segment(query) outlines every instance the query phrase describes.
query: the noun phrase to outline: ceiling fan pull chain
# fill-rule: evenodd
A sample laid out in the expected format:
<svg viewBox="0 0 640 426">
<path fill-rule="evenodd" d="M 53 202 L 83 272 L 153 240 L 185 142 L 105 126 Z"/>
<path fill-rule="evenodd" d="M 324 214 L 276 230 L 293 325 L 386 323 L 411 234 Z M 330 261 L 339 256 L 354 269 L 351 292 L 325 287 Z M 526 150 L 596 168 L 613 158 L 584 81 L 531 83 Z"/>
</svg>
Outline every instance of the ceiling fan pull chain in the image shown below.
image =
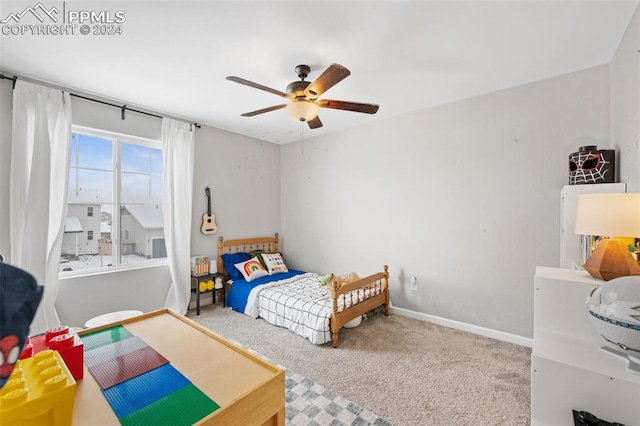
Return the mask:
<svg viewBox="0 0 640 426">
<path fill-rule="evenodd" d="M 305 122 L 303 121 L 300 122 L 301 128 L 301 153 L 303 156 L 304 152 L 304 126 Z"/>
</svg>

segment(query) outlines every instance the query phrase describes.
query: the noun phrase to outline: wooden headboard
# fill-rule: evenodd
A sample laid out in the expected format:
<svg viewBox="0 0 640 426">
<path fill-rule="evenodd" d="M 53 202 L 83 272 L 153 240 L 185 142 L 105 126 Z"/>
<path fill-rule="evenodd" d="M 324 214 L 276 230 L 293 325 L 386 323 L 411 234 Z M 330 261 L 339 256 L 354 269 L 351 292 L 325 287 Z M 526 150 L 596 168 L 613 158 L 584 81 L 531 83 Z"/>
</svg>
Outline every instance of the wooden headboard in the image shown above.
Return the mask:
<svg viewBox="0 0 640 426">
<path fill-rule="evenodd" d="M 275 252 L 280 250 L 278 244 L 279 242 L 278 233 L 275 233 L 275 237 L 263 237 L 231 240 L 225 241 L 221 235 L 219 238 L 218 247 L 217 268 L 218 272 L 226 273 L 222 259 L 223 254 L 242 252 L 249 252 L 260 249 L 266 252 Z"/>
</svg>

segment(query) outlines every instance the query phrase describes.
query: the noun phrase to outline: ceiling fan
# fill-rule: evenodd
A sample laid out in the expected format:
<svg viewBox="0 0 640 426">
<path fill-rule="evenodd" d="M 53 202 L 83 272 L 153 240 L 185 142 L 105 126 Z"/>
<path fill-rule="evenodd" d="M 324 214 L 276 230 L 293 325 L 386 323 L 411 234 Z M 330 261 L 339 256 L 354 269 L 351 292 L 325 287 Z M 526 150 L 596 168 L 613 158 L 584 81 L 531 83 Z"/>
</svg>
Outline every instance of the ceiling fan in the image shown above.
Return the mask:
<svg viewBox="0 0 640 426">
<path fill-rule="evenodd" d="M 370 114 L 374 114 L 379 110 L 379 105 L 324 99 L 317 99 L 326 91 L 350 75 L 350 71 L 342 65 L 332 64 L 313 82 L 305 81 L 310 72 L 310 67 L 306 65 L 297 65 L 294 70 L 300 79 L 289 84 L 284 92 L 261 85 L 236 76 L 229 76 L 225 79 L 244 85 L 268 92 L 282 97 L 292 102 L 273 106 L 242 114 L 242 116 L 249 117 L 276 110 L 286 108 L 289 115 L 294 119 L 300 121 L 306 121 L 311 129 L 322 127 L 323 125 L 318 115 L 318 108 L 329 108 Z"/>
</svg>

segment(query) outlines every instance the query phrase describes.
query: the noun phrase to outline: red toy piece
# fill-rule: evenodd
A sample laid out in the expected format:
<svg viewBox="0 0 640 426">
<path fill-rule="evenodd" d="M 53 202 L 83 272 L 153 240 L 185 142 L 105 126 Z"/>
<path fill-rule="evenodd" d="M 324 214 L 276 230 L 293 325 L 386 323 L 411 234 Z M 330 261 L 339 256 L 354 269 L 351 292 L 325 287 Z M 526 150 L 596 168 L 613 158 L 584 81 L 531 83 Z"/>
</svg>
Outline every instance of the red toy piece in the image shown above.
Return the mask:
<svg viewBox="0 0 640 426">
<path fill-rule="evenodd" d="M 58 351 L 65 364 L 75 380 L 77 381 L 82 379 L 84 370 L 83 364 L 84 358 L 84 347 L 81 339 L 74 333 L 70 333 L 69 327 L 65 326 L 50 329 L 44 334 L 30 337 L 26 344 L 20 357 L 20 359 L 28 358 L 38 353 L 47 349 Z"/>
<path fill-rule="evenodd" d="M 28 336 L 23 349 L 23 350 L 19 358 L 20 360 L 24 359 L 29 358 L 34 355 L 33 354 L 33 345 L 32 345 L 29 337 Z"/>
</svg>

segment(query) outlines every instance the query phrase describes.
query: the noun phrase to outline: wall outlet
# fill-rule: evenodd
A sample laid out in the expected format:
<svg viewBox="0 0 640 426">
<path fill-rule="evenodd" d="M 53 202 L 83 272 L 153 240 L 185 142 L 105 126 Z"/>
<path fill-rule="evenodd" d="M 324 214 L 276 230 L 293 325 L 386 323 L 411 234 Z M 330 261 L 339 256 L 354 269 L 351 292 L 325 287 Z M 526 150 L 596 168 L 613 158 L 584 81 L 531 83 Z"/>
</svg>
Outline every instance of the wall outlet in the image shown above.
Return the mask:
<svg viewBox="0 0 640 426">
<path fill-rule="evenodd" d="M 410 287 L 412 291 L 417 291 L 418 289 L 418 285 L 417 278 L 414 276 L 412 276 L 410 282 Z"/>
</svg>

